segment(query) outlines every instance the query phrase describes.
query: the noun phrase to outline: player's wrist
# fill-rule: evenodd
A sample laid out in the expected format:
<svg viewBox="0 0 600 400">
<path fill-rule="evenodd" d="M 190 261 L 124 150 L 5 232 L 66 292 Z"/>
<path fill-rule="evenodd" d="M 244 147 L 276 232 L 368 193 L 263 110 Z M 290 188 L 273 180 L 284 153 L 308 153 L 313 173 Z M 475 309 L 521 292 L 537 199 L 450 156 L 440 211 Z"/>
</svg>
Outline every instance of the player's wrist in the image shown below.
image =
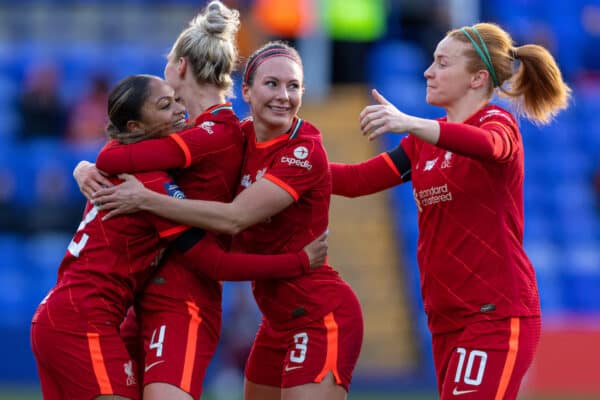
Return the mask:
<svg viewBox="0 0 600 400">
<path fill-rule="evenodd" d="M 144 187 L 138 192 L 137 199 L 137 205 L 140 210 L 148 211 L 152 211 L 156 209 L 157 205 L 157 201 L 156 200 L 163 196 L 165 196 Z"/>
</svg>

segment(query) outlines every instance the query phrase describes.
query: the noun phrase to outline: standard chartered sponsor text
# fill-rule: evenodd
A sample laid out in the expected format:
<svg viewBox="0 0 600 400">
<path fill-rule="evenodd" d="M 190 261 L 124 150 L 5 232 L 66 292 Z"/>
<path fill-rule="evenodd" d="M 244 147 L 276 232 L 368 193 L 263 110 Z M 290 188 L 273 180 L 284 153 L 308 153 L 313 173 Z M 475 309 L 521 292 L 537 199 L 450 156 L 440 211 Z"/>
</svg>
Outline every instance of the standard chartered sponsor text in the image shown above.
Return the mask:
<svg viewBox="0 0 600 400">
<path fill-rule="evenodd" d="M 418 191 L 418 196 L 421 206 L 427 206 L 438 203 L 452 200 L 452 193 L 448 191 L 448 186 L 449 185 L 445 184 L 440 186 L 433 186 L 429 188 Z"/>
</svg>

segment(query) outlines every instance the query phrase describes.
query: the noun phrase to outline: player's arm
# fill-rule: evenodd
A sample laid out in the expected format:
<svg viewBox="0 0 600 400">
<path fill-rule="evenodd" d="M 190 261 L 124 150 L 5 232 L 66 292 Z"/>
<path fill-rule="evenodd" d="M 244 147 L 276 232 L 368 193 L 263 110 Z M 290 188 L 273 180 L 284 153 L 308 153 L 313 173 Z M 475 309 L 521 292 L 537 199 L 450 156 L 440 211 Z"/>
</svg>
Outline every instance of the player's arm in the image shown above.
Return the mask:
<svg viewBox="0 0 600 400">
<path fill-rule="evenodd" d="M 440 121 L 440 133 L 437 146 L 458 154 L 478 159 L 499 161 L 499 162 L 511 159 L 515 152 L 519 147 L 515 127 L 502 121 L 498 118 L 487 121 L 479 127 L 464 124 L 445 122 Z"/>
<path fill-rule="evenodd" d="M 109 188 L 102 189 L 94 195 L 94 203 L 99 205 L 99 210 L 112 210 L 103 218 L 107 219 L 113 216 L 143 210 L 147 211 L 173 221 L 221 233 L 235 234 L 282 211 L 294 202 L 297 198 L 297 194 L 290 188 L 285 189 L 265 176 L 240 193 L 232 202 L 226 203 L 211 201 L 184 199 L 177 199 L 157 193 L 147 189 L 134 177 L 130 175 L 119 175 L 125 180 L 122 184 Z"/>
<path fill-rule="evenodd" d="M 153 139 L 127 144 L 121 144 L 114 140 L 107 143 L 98 155 L 96 165 L 85 160 L 79 162 L 73 171 L 73 175 L 81 191 L 88 200 L 92 199 L 92 194 L 104 187 L 109 187 L 113 184 L 106 178 L 106 174 L 113 174 L 125 172 L 139 172 L 155 170 L 161 170 L 188 166 L 191 161 L 191 155 L 188 147 L 178 134 L 173 134 L 168 137 Z"/>
<path fill-rule="evenodd" d="M 410 160 L 400 145 L 392 151 L 383 153 L 364 162 L 357 164 L 350 164 L 330 163 L 330 168 L 332 176 L 332 194 L 348 197 L 357 197 L 376 193 L 410 180 L 411 167 Z"/>
<path fill-rule="evenodd" d="M 172 253 L 172 257 L 183 257 L 182 264 L 199 274 L 215 280 L 226 281 L 236 281 L 270 279 L 280 279 L 291 278 L 301 275 L 321 266 L 325 263 L 327 252 L 327 235 L 323 234 L 298 252 L 275 255 L 263 255 L 240 253 L 229 253 L 223 249 L 213 235 L 207 234 L 201 229 L 193 228 L 184 233 L 174 241 L 174 246 L 177 251 Z"/>
<path fill-rule="evenodd" d="M 102 171 L 98 170 L 93 163 L 83 160 L 78 163 L 73 172 L 73 176 L 81 192 L 91 202 L 93 194 L 104 187 L 110 187 L 114 185 L 105 175 Z"/>
<path fill-rule="evenodd" d="M 308 153 L 303 165 L 311 165 L 310 169 L 281 161 L 275 162 L 263 176 L 244 190 L 231 203 L 187 199 L 178 201 L 146 191 L 132 176 L 123 176 L 125 182 L 119 186 L 100 190 L 94 197 L 94 202 L 102 204 L 100 210 L 112 210 L 104 217 L 107 218 L 124 213 L 144 210 L 178 222 L 220 233 L 235 234 L 280 212 L 299 199 L 302 193 L 309 189 L 328 172 L 328 168 L 326 155 L 319 141 L 312 139 L 304 141 L 290 141 L 289 145 L 280 150 L 281 158 L 278 154 L 272 159 L 279 160 L 285 157 L 295 157 L 293 152 L 301 146 Z"/>
<path fill-rule="evenodd" d="M 184 168 L 190 165 L 191 161 L 191 154 L 188 146 L 180 134 L 174 133 L 166 137 L 144 140 L 135 143 L 125 144 L 121 144 L 113 140 L 101 150 L 97 157 L 96 164 L 97 168 L 109 174 L 128 173 L 158 170 L 164 170 L 176 168 Z"/>
</svg>

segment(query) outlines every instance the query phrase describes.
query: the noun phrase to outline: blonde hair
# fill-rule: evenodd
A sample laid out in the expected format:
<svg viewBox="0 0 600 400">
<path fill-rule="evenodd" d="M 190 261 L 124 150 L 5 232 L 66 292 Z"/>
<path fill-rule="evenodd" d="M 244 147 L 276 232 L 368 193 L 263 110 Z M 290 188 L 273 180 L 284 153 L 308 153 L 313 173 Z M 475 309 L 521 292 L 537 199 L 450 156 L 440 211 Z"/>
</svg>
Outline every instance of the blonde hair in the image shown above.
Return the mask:
<svg viewBox="0 0 600 400">
<path fill-rule="evenodd" d="M 230 9 L 217 0 L 209 3 L 203 12 L 190 21 L 189 25 L 179 36 L 173 45 L 168 55 L 169 62 L 175 62 L 182 57 L 187 58 L 196 81 L 201 84 L 206 83 L 213 84 L 222 89 L 228 91 L 228 96 L 232 94 L 233 81 L 231 75 L 236 66 L 238 55 L 238 51 L 235 41 L 236 34 L 239 28 L 239 12 L 234 9 Z"/>
<path fill-rule="evenodd" d="M 536 123 L 549 123 L 559 111 L 568 107 L 571 90 L 564 81 L 560 70 L 554 58 L 548 50 L 539 45 L 531 44 L 515 47 L 512 38 L 507 32 L 497 25 L 492 23 L 479 23 L 469 27 L 464 27 L 450 31 L 446 36 L 468 44 L 465 55 L 469 61 L 467 67 L 470 73 L 485 69 L 490 72 L 491 78 L 495 73 L 499 94 L 510 99 L 517 113 Z M 491 72 L 469 38 L 469 34 L 483 48 L 488 50 L 491 63 Z M 489 95 L 492 96 L 495 86 L 490 78 Z M 520 63 L 516 69 L 514 64 L 517 59 Z"/>
</svg>

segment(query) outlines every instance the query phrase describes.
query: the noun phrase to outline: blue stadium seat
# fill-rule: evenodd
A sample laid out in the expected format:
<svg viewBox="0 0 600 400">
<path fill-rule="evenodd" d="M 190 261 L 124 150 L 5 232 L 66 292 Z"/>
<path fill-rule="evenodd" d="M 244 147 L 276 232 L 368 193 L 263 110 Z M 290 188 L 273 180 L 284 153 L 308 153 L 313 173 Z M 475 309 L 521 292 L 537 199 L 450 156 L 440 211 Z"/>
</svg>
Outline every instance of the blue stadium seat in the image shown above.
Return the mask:
<svg viewBox="0 0 600 400">
<path fill-rule="evenodd" d="M 72 172 L 77 162 L 82 159 L 81 155 L 88 153 L 83 152 L 79 152 L 73 147 L 69 146 L 58 140 L 54 139 L 34 139 L 25 144 L 24 152 L 27 156 L 28 162 L 26 166 L 29 172 L 31 179 L 31 193 L 35 202 L 42 202 L 46 201 L 53 202 L 62 201 L 68 203 L 81 201 L 81 194 L 72 176 Z M 94 148 L 93 152 L 94 156 L 91 160 L 94 161 L 96 152 Z"/>
<path fill-rule="evenodd" d="M 23 60 L 20 54 L 20 43 L 2 40 L 0 43 L 0 76 L 18 83 L 23 79 Z"/>
<path fill-rule="evenodd" d="M 0 232 L 0 254 L 2 255 L 0 258 L 0 272 L 6 269 L 23 267 L 24 262 L 23 258 L 24 254 L 21 243 L 23 239 L 19 236 L 15 234 L 7 232 Z"/>
<path fill-rule="evenodd" d="M 250 115 L 249 106 L 244 100 L 242 94 L 242 85 L 241 78 L 240 74 L 234 74 L 234 88 L 233 86 L 234 97 L 230 99 L 234 111 L 239 118 L 242 119 Z"/>
<path fill-rule="evenodd" d="M 28 237 L 24 244 L 24 249 L 27 253 L 27 258 L 29 265 L 29 273 L 37 278 L 32 283 L 31 291 L 32 303 L 37 304 L 56 283 L 58 268 L 66 252 L 66 250 L 72 237 L 72 233 L 58 232 L 45 232 Z"/>
<path fill-rule="evenodd" d="M 112 66 L 113 75 L 117 81 L 129 75 L 142 73 L 156 75 L 163 78 L 164 72 L 164 68 L 166 64 L 166 56 L 170 48 L 166 46 L 155 45 L 149 46 L 124 43 L 112 44 L 110 51 L 113 55 L 113 59 L 117 60 Z"/>
<path fill-rule="evenodd" d="M 527 241 L 557 242 L 558 241 L 555 235 L 555 231 L 553 228 L 553 221 L 548 217 L 548 213 L 536 206 L 531 206 L 530 208 L 526 208 L 524 230 L 524 240 Z"/>
<path fill-rule="evenodd" d="M 560 273 L 564 266 L 563 253 L 560 247 L 550 240 L 543 238 L 528 238 L 524 240 L 524 248 L 538 274 L 549 276 L 555 276 Z"/>
<path fill-rule="evenodd" d="M 563 278 L 563 290 L 569 309 L 578 312 L 600 312 L 600 240 L 590 245 L 573 245 L 566 253 L 567 258 L 565 262 L 569 267 L 564 269 Z"/>
<path fill-rule="evenodd" d="M 26 269 L 25 252 L 22 246 L 23 237 L 8 233 L 0 233 L 0 253 L 2 256 L 0 259 L 0 273 L 4 283 L 3 288 L 0 292 L 0 310 L 2 310 L 2 318 L 0 318 L 0 327 L 15 327 L 29 322 L 32 314 L 30 308 L 27 306 L 29 293 L 28 283 L 31 277 L 27 275 Z"/>
<path fill-rule="evenodd" d="M 372 82 L 374 86 L 385 98 L 396 106 L 401 111 L 410 114 L 427 117 L 433 114 L 439 115 L 443 111 L 427 104 L 426 99 L 426 84 L 424 79 L 412 77 L 396 75 L 388 75 L 379 77 Z"/>
<path fill-rule="evenodd" d="M 35 200 L 34 198 L 33 181 L 30 168 L 28 168 L 29 160 L 27 155 L 19 144 L 8 142 L 0 153 L 0 202 L 13 205 L 24 206 L 33 204 Z"/>
<path fill-rule="evenodd" d="M 399 77 L 414 77 L 421 76 L 428 64 L 427 58 L 420 47 L 414 43 L 402 41 L 387 41 L 376 44 L 372 49 L 368 58 L 367 71 L 368 80 L 373 83 L 377 83 L 379 78 L 392 76 Z"/>
<path fill-rule="evenodd" d="M 61 93 L 67 104 L 73 104 L 78 99 L 88 92 L 92 79 L 96 76 L 108 76 L 112 81 L 112 72 L 114 63 L 105 55 L 111 53 L 110 48 L 101 45 L 82 42 L 75 42 L 58 50 L 57 56 L 63 69 L 63 81 Z"/>
<path fill-rule="evenodd" d="M 541 156 L 546 160 L 540 171 L 540 178 L 544 179 L 545 183 L 551 187 L 556 184 L 573 180 L 580 180 L 585 179 L 590 176 L 593 170 L 593 165 L 591 157 L 582 150 L 573 148 L 572 149 L 557 146 L 550 151 L 540 152 Z"/>
<path fill-rule="evenodd" d="M 543 238 L 537 239 L 530 238 L 525 240 L 524 246 L 527 254 L 531 261 L 536 272 L 536 275 L 542 308 L 543 313 L 553 313 L 562 311 L 565 305 L 562 293 L 561 272 L 563 261 L 562 253 L 557 245 Z"/>
<path fill-rule="evenodd" d="M 595 206 L 594 201 L 594 194 L 591 181 L 586 180 L 581 177 L 578 180 L 573 177 L 566 178 L 557 176 L 555 182 L 551 185 L 546 186 L 553 199 L 556 217 L 561 218 L 565 221 L 572 217 L 583 214 L 587 217 L 593 215 Z"/>
<path fill-rule="evenodd" d="M 541 214 L 544 219 L 546 214 L 553 210 L 554 205 L 553 200 L 553 196 L 548 193 L 550 192 L 544 180 L 539 178 L 540 171 L 536 167 L 532 167 L 532 164 L 526 164 L 526 171 L 523 191 L 524 197 L 525 215 L 526 219 L 533 214 Z"/>
</svg>

